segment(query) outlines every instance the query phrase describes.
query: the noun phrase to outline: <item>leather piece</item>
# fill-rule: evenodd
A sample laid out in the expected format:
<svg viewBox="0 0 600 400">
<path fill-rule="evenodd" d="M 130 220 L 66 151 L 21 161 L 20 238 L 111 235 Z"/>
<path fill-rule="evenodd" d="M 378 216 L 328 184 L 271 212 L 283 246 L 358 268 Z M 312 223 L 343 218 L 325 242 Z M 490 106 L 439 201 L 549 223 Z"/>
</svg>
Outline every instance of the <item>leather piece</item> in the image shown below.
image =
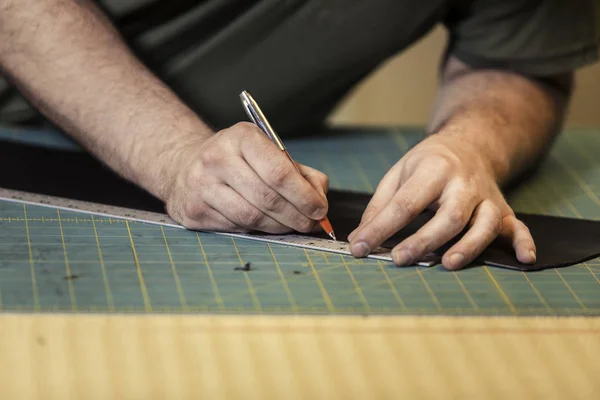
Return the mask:
<svg viewBox="0 0 600 400">
<path fill-rule="evenodd" d="M 57 150 L 2 141 L 0 145 L 0 170 L 6 171 L 0 175 L 0 187 L 26 191 L 136 209 L 165 213 L 161 202 L 143 190 L 122 179 L 94 158 L 82 152 Z M 528 226 L 536 242 L 538 253 L 537 262 L 533 265 L 525 265 L 518 262 L 510 245 L 497 240 L 490 245 L 474 263 L 525 271 L 533 271 L 570 266 L 600 256 L 600 221 L 583 220 L 521 213 L 517 216 Z M 332 189 L 328 195 L 330 203 L 329 217 L 340 240 L 345 240 L 358 224 L 371 196 L 367 193 L 359 193 Z M 424 212 L 403 229 L 384 243 L 385 247 L 392 247 L 415 232 L 433 216 L 433 212 Z M 436 252 L 440 255 L 460 238 L 462 234 Z"/>
<path fill-rule="evenodd" d="M 523 264 L 518 261 L 510 244 L 499 239 L 493 242 L 480 256 L 473 264 L 480 264 L 524 271 L 534 271 L 571 266 L 600 256 L 600 221 L 596 221 L 523 213 L 517 213 L 518 217 L 528 226 L 536 244 L 537 252 L 537 259 L 535 264 L 531 265 Z M 363 212 L 367 206 L 372 194 L 341 191 L 331 191 L 328 195 L 330 203 L 330 210 L 328 216 L 340 240 L 346 240 L 348 235 L 358 226 Z M 384 242 L 383 246 L 391 248 L 414 233 L 435 215 L 428 210 L 420 215 L 402 230 Z M 464 232 L 439 249 L 435 253 L 440 256 L 463 236 Z"/>
</svg>

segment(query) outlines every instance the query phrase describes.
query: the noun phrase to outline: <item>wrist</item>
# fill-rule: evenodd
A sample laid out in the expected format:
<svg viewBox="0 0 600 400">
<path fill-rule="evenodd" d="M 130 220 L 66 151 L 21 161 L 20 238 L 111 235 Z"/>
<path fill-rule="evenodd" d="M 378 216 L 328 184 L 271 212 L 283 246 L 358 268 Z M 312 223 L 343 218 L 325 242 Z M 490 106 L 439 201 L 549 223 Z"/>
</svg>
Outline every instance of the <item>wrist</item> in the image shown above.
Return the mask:
<svg viewBox="0 0 600 400">
<path fill-rule="evenodd" d="M 481 170 L 487 174 L 497 183 L 501 185 L 509 179 L 511 174 L 511 158 L 506 145 L 499 138 L 483 133 L 488 129 L 457 127 L 446 127 L 435 134 L 445 145 L 450 147 L 455 154 L 460 158 L 465 160 L 468 159 L 477 164 Z"/>
<path fill-rule="evenodd" d="M 186 160 L 190 158 L 190 154 L 199 151 L 204 142 L 214 135 L 214 132 L 205 126 L 196 126 L 195 129 L 176 130 L 166 134 L 157 135 L 153 140 L 146 140 L 142 143 L 133 144 L 129 159 L 130 169 L 132 173 L 131 180 L 165 203 L 179 174 L 185 167 Z"/>
</svg>

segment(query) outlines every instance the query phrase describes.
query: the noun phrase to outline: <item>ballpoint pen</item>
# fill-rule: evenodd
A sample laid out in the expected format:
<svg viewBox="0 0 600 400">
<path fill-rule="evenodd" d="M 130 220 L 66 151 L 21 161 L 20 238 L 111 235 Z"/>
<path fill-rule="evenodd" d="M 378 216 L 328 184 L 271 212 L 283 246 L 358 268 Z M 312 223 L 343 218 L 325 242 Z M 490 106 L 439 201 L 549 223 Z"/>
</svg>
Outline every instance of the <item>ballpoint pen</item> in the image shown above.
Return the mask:
<svg viewBox="0 0 600 400">
<path fill-rule="evenodd" d="M 296 163 L 292 158 L 278 135 L 270 125 L 257 103 L 247 91 L 243 91 L 240 95 L 240 98 L 247 114 L 254 124 L 258 126 L 277 146 L 281 151 L 285 153 L 297 170 L 300 171 Z M 331 224 L 327 217 L 326 217 L 319 221 L 319 222 L 324 231 L 334 240 L 337 240 Z"/>
</svg>

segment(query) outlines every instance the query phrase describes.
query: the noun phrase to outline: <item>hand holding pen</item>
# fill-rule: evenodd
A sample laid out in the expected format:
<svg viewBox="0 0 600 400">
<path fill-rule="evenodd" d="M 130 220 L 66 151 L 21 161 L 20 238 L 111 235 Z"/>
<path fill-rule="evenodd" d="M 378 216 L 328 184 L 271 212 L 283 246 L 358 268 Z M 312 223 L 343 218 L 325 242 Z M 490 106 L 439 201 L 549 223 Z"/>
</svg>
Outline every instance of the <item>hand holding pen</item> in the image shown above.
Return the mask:
<svg viewBox="0 0 600 400">
<path fill-rule="evenodd" d="M 245 110 L 250 119 L 268 136 L 270 140 L 274 142 L 280 150 L 284 153 L 300 174 L 301 172 L 296 163 L 291 157 L 285 146 L 279 136 L 271 126 L 257 103 L 247 91 L 244 91 L 239 95 Z M 335 234 L 330 222 L 326 216 L 318 221 L 323 230 L 334 240 L 336 240 Z"/>
<path fill-rule="evenodd" d="M 287 154 L 279 149 L 260 128 L 251 122 L 240 122 L 218 132 L 192 131 L 180 141 L 181 145 L 174 144 L 172 149 L 166 149 L 169 168 L 164 168 L 156 180 L 161 184 L 157 196 L 166 203 L 167 212 L 177 222 L 188 229 L 227 232 L 261 232 L 273 234 L 282 234 L 296 232 L 313 234 L 318 222 L 326 216 L 328 207 L 326 195 L 328 184 L 327 176 L 318 170 L 302 165 L 298 166 L 303 174 L 298 173 L 297 167 L 291 163 Z"/>
</svg>

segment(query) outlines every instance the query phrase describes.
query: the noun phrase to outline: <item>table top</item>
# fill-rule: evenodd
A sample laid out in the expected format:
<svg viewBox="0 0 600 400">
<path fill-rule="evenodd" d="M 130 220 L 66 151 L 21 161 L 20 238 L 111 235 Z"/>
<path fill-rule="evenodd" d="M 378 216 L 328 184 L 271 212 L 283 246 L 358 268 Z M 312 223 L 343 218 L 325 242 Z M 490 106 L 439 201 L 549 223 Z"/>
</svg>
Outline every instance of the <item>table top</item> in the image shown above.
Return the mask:
<svg viewBox="0 0 600 400">
<path fill-rule="evenodd" d="M 68 399 L 73 398 L 310 398 L 459 398 L 597 398 L 600 393 L 600 317 L 600 262 L 596 260 L 568 268 L 526 274 L 482 266 L 453 274 L 438 268 L 397 268 L 380 262 L 260 244 L 115 220 L 97 220 L 85 215 L 0 203 L 0 366 L 0 398 Z M 600 219 L 600 164 L 595 156 L 600 148 L 600 131 L 571 131 L 562 135 L 539 174 L 508 197 L 517 211 Z M 371 191 L 388 166 L 419 139 L 419 129 L 401 128 L 367 135 L 352 131 L 314 141 L 301 139 L 286 141 L 293 157 L 328 173 L 333 188 Z M 233 270 L 250 257 L 257 270 L 247 273 Z M 5 131 L 5 137 L 19 136 L 21 132 Z M 28 139 L 37 140 L 35 131 Z"/>
<path fill-rule="evenodd" d="M 432 315 L 598 315 L 600 311 L 600 260 L 596 259 L 567 268 L 553 269 L 528 274 L 481 265 L 458 272 L 445 271 L 441 266 L 397 268 L 391 263 L 215 235 L 54 209 L 0 201 L 0 305 L 4 310 L 46 312 L 147 312 L 273 313 Z M 600 150 L 600 135 L 595 130 L 564 133 L 538 174 L 508 196 L 516 211 L 600 220 L 600 164 L 594 160 L 594 154 Z M 332 188 L 371 192 L 391 165 L 422 137 L 418 129 L 401 128 L 390 130 L 347 130 L 317 138 L 287 140 L 286 144 L 295 159 L 323 171 L 329 176 Z M 45 137 L 46 145 L 65 146 L 63 142 Z M 238 269 L 250 261 L 253 271 L 243 272 Z M 33 132 L 27 139 L 37 139 Z"/>
</svg>

